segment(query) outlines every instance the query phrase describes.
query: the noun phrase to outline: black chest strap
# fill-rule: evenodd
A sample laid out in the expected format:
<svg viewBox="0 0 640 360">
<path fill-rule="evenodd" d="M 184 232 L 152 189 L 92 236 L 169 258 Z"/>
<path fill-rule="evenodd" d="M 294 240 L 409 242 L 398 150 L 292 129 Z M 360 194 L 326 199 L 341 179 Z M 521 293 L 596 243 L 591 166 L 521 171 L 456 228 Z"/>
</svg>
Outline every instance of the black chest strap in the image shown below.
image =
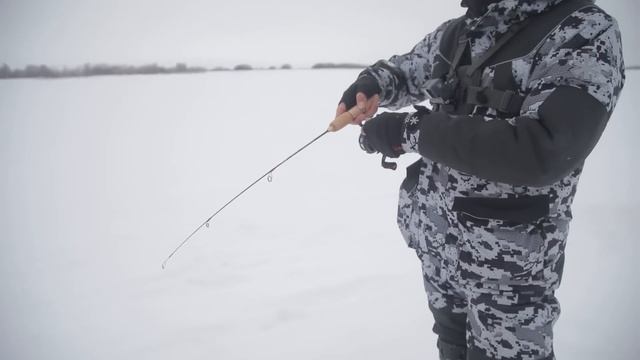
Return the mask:
<svg viewBox="0 0 640 360">
<path fill-rule="evenodd" d="M 471 65 L 459 67 L 459 63 L 455 65 L 458 69 L 452 72 L 458 73 L 460 86 L 459 93 L 460 97 L 459 101 L 466 105 L 480 106 L 492 108 L 501 113 L 510 114 L 515 114 L 519 113 L 525 97 L 512 90 L 501 90 L 494 87 L 484 87 L 481 85 L 482 79 L 482 71 L 490 59 L 508 44 L 525 28 L 529 25 L 531 19 L 528 19 L 510 27 L 509 31 L 501 36 L 494 45 L 483 54 L 472 61 Z M 467 40 L 466 46 L 470 46 Z M 452 69 L 454 69 L 454 64 L 452 64 Z"/>
<path fill-rule="evenodd" d="M 492 86 L 482 86 L 482 71 L 489 65 L 501 63 L 496 68 L 496 76 L 508 76 L 512 83 L 511 60 L 530 52 L 551 30 L 562 22 L 567 16 L 584 7 L 593 5 L 593 0 L 565 0 L 547 12 L 529 18 L 520 23 L 513 25 L 507 33 L 503 34 L 491 48 L 467 65 L 462 65 L 465 53 L 470 51 L 470 43 L 466 30 L 458 35 L 457 41 L 454 55 L 447 76 L 447 82 L 456 84 L 457 89 L 450 104 L 445 106 L 444 111 L 462 113 L 470 111 L 476 106 L 488 107 L 506 115 L 517 115 L 520 111 L 526 97 L 518 93 L 516 87 L 505 88 L 504 83 L 508 82 L 503 79 L 499 81 L 494 81 Z M 498 84 L 503 88 L 496 88 Z"/>
</svg>

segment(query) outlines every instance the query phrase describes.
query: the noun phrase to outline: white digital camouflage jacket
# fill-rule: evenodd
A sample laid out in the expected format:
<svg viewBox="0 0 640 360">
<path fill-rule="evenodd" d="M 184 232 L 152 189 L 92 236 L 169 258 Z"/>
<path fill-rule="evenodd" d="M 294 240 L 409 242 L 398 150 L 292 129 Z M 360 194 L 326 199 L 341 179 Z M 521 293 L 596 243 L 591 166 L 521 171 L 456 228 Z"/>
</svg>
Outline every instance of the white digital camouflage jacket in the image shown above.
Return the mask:
<svg viewBox="0 0 640 360">
<path fill-rule="evenodd" d="M 419 152 L 423 158 L 408 169 L 400 194 L 398 224 L 409 246 L 430 255 L 440 277 L 452 280 L 493 282 L 500 285 L 533 284 L 552 290 L 559 284 L 572 203 L 585 159 L 599 139 L 620 95 L 624 82 L 624 67 L 619 29 L 615 20 L 594 4 L 586 4 L 562 19 L 516 57 L 482 69 L 482 86 L 495 86 L 497 72 L 509 70 L 515 92 L 523 99 L 519 113 L 506 115 L 487 106 L 475 106 L 469 113 L 463 114 L 444 111 L 420 112 L 408 116 L 405 122 L 403 149 L 407 152 Z M 465 35 L 471 61 L 485 53 L 514 25 L 549 11 L 564 0 L 503 0 L 490 6 L 488 13 L 480 18 L 462 18 L 448 21 L 429 34 L 408 53 L 379 62 L 364 71 L 376 78 L 381 88 L 381 107 L 397 109 L 427 100 L 434 83 L 442 82 L 453 60 L 451 48 L 458 39 L 446 35 L 450 26 L 458 26 Z M 479 238 L 485 243 L 461 247 L 459 242 L 463 239 Z M 465 258 L 474 258 L 473 262 L 460 269 Z M 496 248 L 514 246 L 502 255 Z"/>
</svg>

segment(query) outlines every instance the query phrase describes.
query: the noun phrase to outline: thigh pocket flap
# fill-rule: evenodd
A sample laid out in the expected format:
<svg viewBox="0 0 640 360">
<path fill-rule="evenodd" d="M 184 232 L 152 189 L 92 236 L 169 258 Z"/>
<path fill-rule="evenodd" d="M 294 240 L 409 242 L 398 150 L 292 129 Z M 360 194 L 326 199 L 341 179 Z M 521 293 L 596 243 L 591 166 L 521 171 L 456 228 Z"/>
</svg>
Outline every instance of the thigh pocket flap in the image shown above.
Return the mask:
<svg viewBox="0 0 640 360">
<path fill-rule="evenodd" d="M 462 212 L 480 219 L 492 219 L 518 223 L 529 223 L 549 215 L 549 195 L 538 195 L 536 196 L 523 196 L 512 198 L 491 198 L 469 197 L 455 197 L 452 211 Z"/>
<path fill-rule="evenodd" d="M 511 198 L 456 197 L 452 210 L 457 212 L 464 241 L 460 247 L 459 265 L 462 279 L 467 280 L 494 283 L 501 285 L 524 285 L 541 279 L 542 274 L 545 244 L 544 224 L 549 215 L 549 195 L 525 196 Z"/>
</svg>

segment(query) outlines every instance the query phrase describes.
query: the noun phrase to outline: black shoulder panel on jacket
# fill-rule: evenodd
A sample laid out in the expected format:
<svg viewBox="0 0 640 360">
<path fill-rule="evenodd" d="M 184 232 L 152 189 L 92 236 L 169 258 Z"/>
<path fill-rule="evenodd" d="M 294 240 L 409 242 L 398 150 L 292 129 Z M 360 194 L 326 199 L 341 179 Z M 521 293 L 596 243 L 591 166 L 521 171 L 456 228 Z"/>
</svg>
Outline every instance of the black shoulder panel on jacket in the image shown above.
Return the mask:
<svg viewBox="0 0 640 360">
<path fill-rule="evenodd" d="M 584 161 L 594 148 L 601 136 L 611 115 L 603 104 L 584 90 L 575 87 L 563 86 L 556 89 L 544 102 L 539 109 L 540 123 L 555 137 L 554 142 L 558 144 L 558 149 L 550 154 L 558 157 L 549 159 L 548 182 L 559 180 Z"/>
</svg>

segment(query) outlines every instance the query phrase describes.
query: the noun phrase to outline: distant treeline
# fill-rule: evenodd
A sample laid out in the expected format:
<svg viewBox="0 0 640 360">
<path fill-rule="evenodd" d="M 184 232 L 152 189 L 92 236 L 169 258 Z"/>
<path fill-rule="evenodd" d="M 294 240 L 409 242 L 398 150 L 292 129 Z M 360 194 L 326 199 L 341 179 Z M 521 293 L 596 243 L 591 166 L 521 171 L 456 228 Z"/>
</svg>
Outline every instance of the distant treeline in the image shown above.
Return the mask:
<svg viewBox="0 0 640 360">
<path fill-rule="evenodd" d="M 203 67 L 193 67 L 183 63 L 178 63 L 172 67 L 165 67 L 154 64 L 150 64 L 138 66 L 124 65 L 96 64 L 86 64 L 81 66 L 70 68 L 66 67 L 62 68 L 57 68 L 44 65 L 27 65 L 26 67 L 13 69 L 6 64 L 0 65 L 0 79 L 21 78 L 52 78 L 81 77 L 111 75 L 161 74 L 200 73 L 210 71 L 237 71 L 260 70 L 288 70 L 293 68 L 290 64 L 285 64 L 278 67 L 272 66 L 265 68 L 255 68 L 247 64 L 239 64 L 232 68 L 222 67 L 207 68 Z M 312 69 L 360 69 L 366 67 L 365 65 L 350 63 L 318 63 L 312 66 Z"/>
<path fill-rule="evenodd" d="M 321 63 L 317 63 L 312 66 L 311 69 L 361 69 L 366 67 L 367 65 L 358 64 L 354 63 L 336 63 L 325 62 Z M 217 67 L 210 70 L 215 71 L 227 71 L 234 70 L 238 71 L 255 70 L 274 70 L 279 69 L 275 66 L 271 66 L 266 68 L 254 68 L 250 65 L 246 64 L 241 64 L 234 67 L 235 68 Z M 289 64 L 284 64 L 279 68 L 285 70 L 288 69 L 292 69 L 292 66 Z"/>
<path fill-rule="evenodd" d="M 343 69 L 362 69 L 368 66 L 366 65 L 354 63 L 318 63 L 314 65 L 313 64 L 312 69 L 338 69 L 336 68 Z"/>
<path fill-rule="evenodd" d="M 0 79 L 21 78 L 53 78 L 80 77 L 110 75 L 160 74 L 200 73 L 211 71 L 238 71 L 261 70 L 289 70 L 294 68 L 289 64 L 279 66 L 259 67 L 255 68 L 247 64 L 240 64 L 233 67 L 220 67 L 208 68 L 196 66 L 189 66 L 184 63 L 178 63 L 172 67 L 165 67 L 154 64 L 150 64 L 138 66 L 124 65 L 94 64 L 86 64 L 81 66 L 70 68 L 57 68 L 44 65 L 29 65 L 23 68 L 19 68 L 13 69 L 6 64 L 0 65 Z M 310 69 L 362 69 L 368 65 L 353 63 L 337 63 L 323 62 L 314 64 Z M 640 70 L 640 66 L 634 65 L 625 67 L 628 70 Z"/>
<path fill-rule="evenodd" d="M 289 64 L 285 64 L 279 67 L 273 66 L 272 66 L 265 68 L 254 68 L 253 66 L 246 64 L 239 64 L 232 68 L 224 67 L 216 67 L 211 69 L 211 71 L 233 71 L 231 70 L 237 71 L 260 70 L 278 70 L 276 69 L 289 70 L 293 67 Z"/>
<path fill-rule="evenodd" d="M 73 77 L 79 77 L 109 75 L 157 74 L 184 73 L 194 73 L 207 71 L 207 69 L 202 67 L 190 67 L 183 63 L 178 63 L 172 67 L 165 67 L 154 64 L 149 64 L 140 66 L 120 65 L 98 64 L 86 64 L 82 66 L 71 68 L 55 68 L 44 65 L 29 65 L 22 69 L 11 69 L 8 65 L 4 64 L 0 67 L 0 78 L 50 78 Z"/>
</svg>

